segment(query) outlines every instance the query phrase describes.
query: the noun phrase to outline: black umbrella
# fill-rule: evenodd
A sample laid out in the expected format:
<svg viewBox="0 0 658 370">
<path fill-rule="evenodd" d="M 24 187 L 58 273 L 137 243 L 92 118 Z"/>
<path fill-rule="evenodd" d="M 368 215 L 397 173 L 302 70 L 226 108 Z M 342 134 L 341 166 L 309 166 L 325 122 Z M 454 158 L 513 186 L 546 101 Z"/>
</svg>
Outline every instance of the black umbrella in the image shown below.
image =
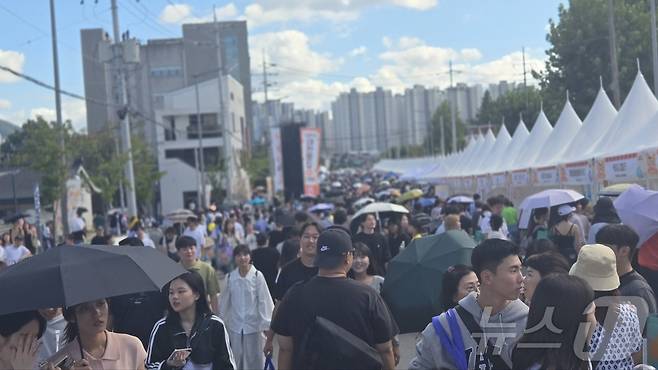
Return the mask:
<svg viewBox="0 0 658 370">
<path fill-rule="evenodd" d="M 26 213 L 18 213 L 4 218 L 4 222 L 7 223 L 13 223 L 17 221 L 18 219 L 23 218 L 29 217 L 30 215 Z"/>
<path fill-rule="evenodd" d="M 187 271 L 164 255 L 149 247 L 94 246 L 74 247 L 62 246 L 50 249 L 43 253 L 26 259 L 0 272 L 0 285 L 3 297 L 0 301 L 0 314 L 50 307 L 66 307 L 98 299 L 134 293 L 159 290 L 168 282 Z"/>
</svg>

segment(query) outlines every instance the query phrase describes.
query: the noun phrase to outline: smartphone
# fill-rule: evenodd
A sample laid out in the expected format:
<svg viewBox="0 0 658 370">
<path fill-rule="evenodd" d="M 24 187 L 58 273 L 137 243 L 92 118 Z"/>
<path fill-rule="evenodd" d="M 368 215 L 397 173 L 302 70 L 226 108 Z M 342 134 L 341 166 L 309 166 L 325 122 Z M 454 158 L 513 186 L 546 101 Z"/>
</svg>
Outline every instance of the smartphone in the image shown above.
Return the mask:
<svg viewBox="0 0 658 370">
<path fill-rule="evenodd" d="M 53 366 L 56 368 L 58 368 L 62 370 L 68 370 L 72 369 L 74 364 L 74 360 L 68 356 L 65 356 L 61 359 L 60 359 L 58 363 Z M 39 364 L 39 368 L 41 369 L 45 369 L 48 363 L 47 361 L 43 361 L 43 362 Z"/>
<path fill-rule="evenodd" d="M 181 352 L 186 353 L 186 356 L 184 358 L 185 360 L 189 356 L 192 350 L 192 349 L 188 347 L 189 348 L 176 349 L 171 353 L 168 359 L 169 360 L 173 360 L 176 355 Z"/>
</svg>

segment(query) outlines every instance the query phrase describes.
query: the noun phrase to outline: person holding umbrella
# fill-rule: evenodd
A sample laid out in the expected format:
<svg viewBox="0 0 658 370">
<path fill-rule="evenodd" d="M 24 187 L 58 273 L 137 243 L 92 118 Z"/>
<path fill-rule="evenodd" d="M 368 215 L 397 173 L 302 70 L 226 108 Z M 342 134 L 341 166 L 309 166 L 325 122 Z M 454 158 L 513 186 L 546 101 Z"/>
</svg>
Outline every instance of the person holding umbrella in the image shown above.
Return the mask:
<svg viewBox="0 0 658 370">
<path fill-rule="evenodd" d="M 210 312 L 202 278 L 195 272 L 188 272 L 172 280 L 165 289 L 168 293 L 169 305 L 167 315 L 156 323 L 152 330 L 148 345 L 148 350 L 146 358 L 146 368 L 151 369 L 178 369 L 187 366 L 191 369 L 219 369 L 234 370 L 236 366 L 230 344 L 228 333 L 222 320 Z"/>
<path fill-rule="evenodd" d="M 107 330 L 109 315 L 108 303 L 105 298 L 68 307 L 64 309 L 64 314 L 67 324 L 64 334 L 64 338 L 67 344 L 46 362 L 53 364 L 58 364 L 67 357 L 74 360 L 74 369 L 133 369 L 140 370 L 144 369 L 146 354 L 141 342 L 138 338 L 127 334 L 115 333 Z"/>
</svg>

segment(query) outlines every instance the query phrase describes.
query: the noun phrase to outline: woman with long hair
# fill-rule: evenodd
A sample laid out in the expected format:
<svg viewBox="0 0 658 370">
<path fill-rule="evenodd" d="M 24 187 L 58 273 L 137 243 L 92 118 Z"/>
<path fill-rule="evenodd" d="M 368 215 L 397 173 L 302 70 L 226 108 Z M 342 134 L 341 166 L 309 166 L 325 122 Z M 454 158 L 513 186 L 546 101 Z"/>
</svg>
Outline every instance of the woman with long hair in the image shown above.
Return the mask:
<svg viewBox="0 0 658 370">
<path fill-rule="evenodd" d="M 551 239 L 556 245 L 561 254 L 571 263 L 575 262 L 576 258 L 581 247 L 584 243 L 581 236 L 580 227 L 570 220 L 575 208 L 569 205 L 560 205 L 556 211 L 558 215 L 554 216 L 555 221 L 550 229 Z"/>
<path fill-rule="evenodd" d="M 472 268 L 469 266 L 458 264 L 448 268 L 448 270 L 443 273 L 441 294 L 440 298 L 442 311 L 446 311 L 456 306 L 461 299 L 472 292 L 479 292 L 479 282 L 477 276 Z"/>
<path fill-rule="evenodd" d="M 67 324 L 64 334 L 64 340 L 67 344 L 47 361 L 55 365 L 66 357 L 75 361 L 75 368 L 106 369 L 133 369 L 140 370 L 144 369 L 146 353 L 140 340 L 136 337 L 130 335 L 111 332 L 107 329 L 109 317 L 108 303 L 106 299 L 100 299 L 93 301 L 87 302 L 65 308 L 63 314 Z"/>
<path fill-rule="evenodd" d="M 516 344 L 512 356 L 513 370 L 520 370 L 585 370 L 589 368 L 588 354 L 584 350 L 592 328 L 596 323 L 593 304 L 594 292 L 585 280 L 577 277 L 563 274 L 545 276 L 538 285 L 529 310 L 525 332 Z M 548 324 L 546 317 L 550 313 Z"/>
<path fill-rule="evenodd" d="M 609 224 L 619 224 L 621 222 L 614 207 L 612 199 L 608 197 L 601 197 L 593 207 L 594 215 L 588 235 L 587 240 L 587 244 L 595 244 L 596 235 L 600 229 Z"/>
<path fill-rule="evenodd" d="M 544 252 L 546 253 L 535 254 L 527 258 L 524 263 L 526 270 L 524 276 L 523 298 L 525 303 L 529 305 L 535 290 L 542 278 L 550 274 L 568 274 L 570 266 L 567 260 L 560 254 L 556 252 Z"/>
<path fill-rule="evenodd" d="M 358 242 L 353 242 L 354 254 L 354 258 L 351 270 L 347 276 L 373 288 L 380 293 L 384 282 L 384 277 L 376 274 L 376 262 L 371 257 L 371 251 L 364 243 Z"/>
<path fill-rule="evenodd" d="M 195 369 L 232 370 L 236 368 L 234 359 L 231 351 L 228 333 L 222 320 L 211 313 L 201 276 L 195 272 L 188 272 L 172 280 L 163 290 L 168 293 L 169 306 L 166 316 L 155 324 L 150 336 L 146 361 L 147 369 L 175 369 L 184 368 Z"/>
</svg>

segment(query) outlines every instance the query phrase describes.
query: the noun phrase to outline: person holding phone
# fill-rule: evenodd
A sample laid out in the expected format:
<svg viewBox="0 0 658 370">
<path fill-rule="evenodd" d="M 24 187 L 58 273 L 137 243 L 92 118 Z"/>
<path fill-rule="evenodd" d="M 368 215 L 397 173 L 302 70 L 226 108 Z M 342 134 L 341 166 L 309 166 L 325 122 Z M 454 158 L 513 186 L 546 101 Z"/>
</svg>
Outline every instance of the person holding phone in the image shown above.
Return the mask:
<svg viewBox="0 0 658 370">
<path fill-rule="evenodd" d="M 164 289 L 168 294 L 169 306 L 166 316 L 157 322 L 153 327 L 148 344 L 146 360 L 146 368 L 164 370 L 186 368 L 195 369 L 232 370 L 236 369 L 235 361 L 231 349 L 228 333 L 222 320 L 211 313 L 201 276 L 195 272 L 188 272 L 172 280 Z"/>
<path fill-rule="evenodd" d="M 144 370 L 146 353 L 141 342 L 137 337 L 126 334 L 112 332 L 107 329 L 109 316 L 109 307 L 106 299 L 100 299 L 64 308 L 63 316 L 67 323 L 64 333 L 65 346 L 46 361 L 56 368 L 80 370 L 103 369 L 127 369 Z"/>
</svg>

